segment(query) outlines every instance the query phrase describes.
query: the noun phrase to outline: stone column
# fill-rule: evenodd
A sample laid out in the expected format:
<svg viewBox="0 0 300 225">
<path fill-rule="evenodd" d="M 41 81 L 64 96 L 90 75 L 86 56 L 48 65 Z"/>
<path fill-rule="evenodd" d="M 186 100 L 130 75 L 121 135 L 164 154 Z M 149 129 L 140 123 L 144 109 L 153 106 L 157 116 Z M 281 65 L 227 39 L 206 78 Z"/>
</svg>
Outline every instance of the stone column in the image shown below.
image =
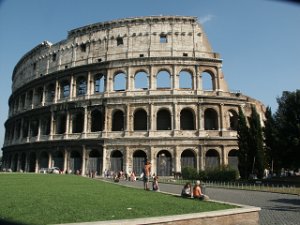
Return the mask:
<svg viewBox="0 0 300 225">
<path fill-rule="evenodd" d="M 197 157 L 199 160 L 196 161 L 199 162 L 199 168 L 200 170 L 204 170 L 205 168 L 205 161 L 204 148 L 203 146 L 199 146 L 199 155 Z M 197 168 L 198 170 L 198 165 Z"/>
<path fill-rule="evenodd" d="M 67 172 L 65 171 L 69 172 L 68 157 L 68 152 L 66 148 L 64 148 L 63 152 L 64 150 L 64 172 Z"/>
<path fill-rule="evenodd" d="M 89 70 L 87 77 L 87 93 L 86 94 L 89 98 L 92 93 L 92 89 L 93 83 L 91 77 L 91 73 Z"/>
<path fill-rule="evenodd" d="M 55 124 L 54 123 L 56 122 L 54 118 L 54 116 L 55 116 L 53 111 L 51 109 L 51 114 L 50 129 L 50 141 L 53 137 L 54 133 L 54 128 L 56 128 Z"/>
<path fill-rule="evenodd" d="M 69 97 L 71 101 L 74 97 L 74 91 L 76 95 L 76 88 L 74 84 L 74 75 L 71 75 L 70 86 L 70 92 Z"/>
<path fill-rule="evenodd" d="M 108 164 L 107 163 L 107 156 L 106 147 L 104 144 L 102 149 L 103 151 L 103 159 L 102 157 L 103 162 L 102 163 L 103 167 L 102 171 L 104 172 L 105 169 L 108 170 L 110 169 Z"/>
<path fill-rule="evenodd" d="M 52 160 L 52 152 L 50 153 L 47 152 L 48 156 L 49 156 L 48 163 L 48 168 L 55 166 L 54 165 L 54 164 Z"/>
<path fill-rule="evenodd" d="M 224 125 L 225 127 L 224 122 L 224 105 L 222 102 L 219 106 L 219 119 L 220 117 L 219 125 L 219 129 L 221 132 L 221 134 L 223 137 Z"/>
<path fill-rule="evenodd" d="M 87 106 L 85 106 L 84 109 L 84 122 L 83 126 L 84 124 L 83 129 L 83 133 L 86 134 L 87 132 L 88 118 L 88 113 Z"/>
<path fill-rule="evenodd" d="M 86 159 L 87 161 L 86 156 L 86 147 L 84 144 L 82 147 L 82 160 L 81 175 L 84 176 L 85 175 L 86 163 Z"/>
<path fill-rule="evenodd" d="M 54 97 L 54 103 L 57 103 L 57 101 L 59 98 L 58 93 L 59 95 L 59 84 L 58 80 L 56 80 L 55 84 L 55 88 L 54 92 L 55 90 Z"/>
</svg>

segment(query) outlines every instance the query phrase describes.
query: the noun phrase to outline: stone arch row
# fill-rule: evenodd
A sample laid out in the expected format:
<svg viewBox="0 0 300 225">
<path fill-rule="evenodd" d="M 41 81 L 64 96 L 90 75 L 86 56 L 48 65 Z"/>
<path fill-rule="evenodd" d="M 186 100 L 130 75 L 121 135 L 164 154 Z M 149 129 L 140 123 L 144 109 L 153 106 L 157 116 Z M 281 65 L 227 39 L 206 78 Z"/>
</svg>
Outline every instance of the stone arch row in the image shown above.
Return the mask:
<svg viewBox="0 0 300 225">
<path fill-rule="evenodd" d="M 60 151 L 60 150 L 50 153 L 46 151 L 42 151 L 38 154 L 34 152 L 26 153 L 25 152 L 5 155 L 3 162 L 3 168 L 10 169 L 14 172 L 18 171 L 31 172 L 38 172 L 43 168 L 58 167 L 62 173 L 79 173 L 83 175 L 95 172 L 99 175 L 103 174 L 104 170 L 116 173 L 120 171 L 124 171 L 124 156 L 121 150 L 113 150 L 109 157 L 109 162 L 105 164 L 103 158 L 103 151 L 96 149 L 91 149 L 86 153 L 82 153 L 76 149 L 69 152 Z M 172 176 L 174 170 L 176 161 L 172 155 L 168 150 L 160 150 L 155 157 L 155 167 L 157 168 L 151 171 L 159 176 Z M 143 167 L 148 157 L 146 152 L 142 150 L 135 150 L 132 155 L 131 170 L 126 173 L 134 172 L 136 174 L 141 174 L 143 170 Z M 180 168 L 189 167 L 197 169 L 197 154 L 191 149 L 184 149 L 180 155 Z M 216 149 L 209 149 L 205 154 L 205 170 L 209 170 L 218 168 L 222 165 L 219 153 Z M 237 150 L 233 149 L 228 152 L 228 165 L 232 168 L 237 169 L 238 163 Z"/>
<path fill-rule="evenodd" d="M 156 121 L 151 121 L 152 116 L 148 112 L 147 108 L 141 107 L 132 110 L 132 118 L 129 125 L 126 119 L 126 108 L 116 108 L 109 110 L 110 116 L 105 115 L 105 110 L 108 110 L 101 107 L 83 108 L 78 108 L 75 110 L 44 113 L 43 116 L 33 116 L 26 118 L 19 119 L 7 126 L 7 134 L 10 140 L 18 140 L 19 138 L 34 137 L 41 135 L 47 135 L 71 133 L 85 133 L 105 131 L 123 131 L 127 130 L 138 131 L 147 131 L 156 128 L 153 130 L 195 130 L 199 129 L 197 118 L 199 121 L 200 116 L 197 117 L 194 109 L 186 106 L 179 110 L 178 118 L 172 114 L 172 110 L 167 107 L 163 106 L 156 109 L 157 110 L 154 117 Z M 218 112 L 213 108 L 206 108 L 204 111 L 204 130 L 219 130 L 219 117 Z M 238 124 L 238 115 L 236 111 L 230 108 L 226 114 L 228 130 L 237 130 Z M 179 125 L 174 126 L 173 119 L 178 120 Z"/>
<path fill-rule="evenodd" d="M 215 69 L 211 69 L 207 68 L 203 70 L 200 76 L 196 76 L 194 69 L 182 68 L 179 72 L 177 76 L 172 75 L 172 68 L 167 67 L 158 69 L 157 74 L 150 76 L 150 69 L 139 69 L 134 72 L 134 75 L 130 75 L 124 70 L 118 69 L 111 73 L 113 74 L 108 76 L 108 71 L 90 73 L 73 75 L 50 82 L 44 83 L 33 88 L 16 95 L 10 103 L 10 115 L 15 114 L 22 111 L 49 104 L 89 95 L 95 95 L 107 92 L 134 91 L 149 90 L 174 89 L 183 90 L 217 90 L 217 75 Z"/>
</svg>

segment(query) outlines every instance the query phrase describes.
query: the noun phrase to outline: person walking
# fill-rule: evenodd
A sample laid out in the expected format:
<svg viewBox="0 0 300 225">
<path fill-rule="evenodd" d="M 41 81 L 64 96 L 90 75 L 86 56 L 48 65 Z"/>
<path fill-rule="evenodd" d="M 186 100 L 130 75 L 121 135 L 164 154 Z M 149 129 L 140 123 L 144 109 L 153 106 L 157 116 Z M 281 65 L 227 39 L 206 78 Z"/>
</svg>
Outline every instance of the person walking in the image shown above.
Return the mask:
<svg viewBox="0 0 300 225">
<path fill-rule="evenodd" d="M 150 190 L 148 186 L 149 186 L 149 180 L 151 173 L 151 165 L 150 161 L 147 160 L 147 161 L 144 167 L 144 175 L 143 179 L 144 185 L 144 190 Z"/>
</svg>

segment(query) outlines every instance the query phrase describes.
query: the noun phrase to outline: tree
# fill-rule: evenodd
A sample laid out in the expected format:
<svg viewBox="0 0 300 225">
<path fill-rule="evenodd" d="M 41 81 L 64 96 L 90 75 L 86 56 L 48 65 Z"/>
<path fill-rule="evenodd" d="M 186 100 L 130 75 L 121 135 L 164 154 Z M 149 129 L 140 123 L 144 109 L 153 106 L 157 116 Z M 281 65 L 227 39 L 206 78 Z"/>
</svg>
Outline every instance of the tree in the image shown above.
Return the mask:
<svg viewBox="0 0 300 225">
<path fill-rule="evenodd" d="M 264 125 L 263 131 L 264 135 L 265 151 L 265 157 L 266 163 L 268 168 L 270 168 L 272 173 L 279 170 L 280 168 L 281 163 L 280 162 L 281 158 L 278 149 L 279 144 L 278 137 L 278 132 L 275 120 L 270 107 L 267 107 L 265 114 L 265 118 L 266 118 Z"/>
<path fill-rule="evenodd" d="M 265 166 L 265 160 L 264 145 L 262 129 L 260 117 L 257 112 L 255 107 L 253 106 L 251 107 L 252 111 L 251 116 L 249 123 L 250 125 L 249 134 L 250 132 L 249 145 L 250 146 L 249 150 L 248 159 L 250 163 L 251 161 L 252 167 L 252 173 L 254 172 L 257 176 L 259 179 L 263 178 Z"/>
<path fill-rule="evenodd" d="M 243 112 L 241 108 L 239 108 L 239 114 L 238 121 L 239 121 L 238 125 L 237 134 L 239 150 L 238 153 L 238 162 L 239 162 L 238 166 L 240 175 L 242 179 L 247 179 L 249 176 L 249 165 L 248 161 L 249 147 L 249 129 L 247 125 L 246 119 Z"/>
<path fill-rule="evenodd" d="M 287 168 L 295 169 L 300 167 L 300 159 L 299 161 L 300 155 L 300 90 L 296 90 L 295 92 L 284 91 L 281 97 L 277 99 L 278 105 L 278 109 L 275 115 L 276 124 L 277 124 L 279 144 L 280 151 L 276 151 L 281 158 L 280 162 L 282 167 Z"/>
</svg>

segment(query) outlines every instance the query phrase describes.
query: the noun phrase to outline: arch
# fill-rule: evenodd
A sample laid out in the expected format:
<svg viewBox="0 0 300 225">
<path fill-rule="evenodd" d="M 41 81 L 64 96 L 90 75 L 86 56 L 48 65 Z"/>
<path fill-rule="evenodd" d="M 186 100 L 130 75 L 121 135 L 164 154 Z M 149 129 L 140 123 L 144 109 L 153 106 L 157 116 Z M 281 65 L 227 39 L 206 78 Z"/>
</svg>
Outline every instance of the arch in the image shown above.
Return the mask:
<svg viewBox="0 0 300 225">
<path fill-rule="evenodd" d="M 29 159 L 28 172 L 35 172 L 36 166 L 36 154 L 33 152 L 31 152 L 29 156 Z"/>
<path fill-rule="evenodd" d="M 234 149 L 233 149 L 229 151 L 228 156 L 228 166 L 231 168 L 238 170 L 238 150 Z"/>
<path fill-rule="evenodd" d="M 217 113 L 214 109 L 210 108 L 208 109 L 206 109 L 204 113 L 205 130 L 218 130 L 218 117 Z"/>
<path fill-rule="evenodd" d="M 22 171 L 26 171 L 26 154 L 24 151 L 21 155 L 20 162 L 20 168 Z"/>
<path fill-rule="evenodd" d="M 81 156 L 79 152 L 75 150 L 71 151 L 70 157 L 70 161 L 69 168 L 71 171 L 71 173 L 79 174 L 81 170 L 81 166 L 82 162 Z"/>
<path fill-rule="evenodd" d="M 136 150 L 133 154 L 133 171 L 136 175 L 140 175 L 142 173 L 145 163 L 147 159 L 147 156 L 145 152 L 141 150 Z"/>
<path fill-rule="evenodd" d="M 39 157 L 39 169 L 44 168 L 48 168 L 49 164 L 49 154 L 45 151 L 41 152 L 41 153 Z"/>
<path fill-rule="evenodd" d="M 202 90 L 210 91 L 215 90 L 214 83 L 214 77 L 210 71 L 205 71 L 201 73 L 202 81 Z"/>
<path fill-rule="evenodd" d="M 179 88 L 182 89 L 192 89 L 193 87 L 193 78 L 191 73 L 187 71 L 184 71 L 184 70 L 179 73 Z"/>
<path fill-rule="evenodd" d="M 206 152 L 205 159 L 205 169 L 212 170 L 210 169 L 215 169 L 220 167 L 220 157 L 218 152 L 214 149 L 210 149 Z"/>
<path fill-rule="evenodd" d="M 63 80 L 60 84 L 60 88 L 61 92 L 60 94 L 60 98 L 66 98 L 70 96 L 70 81 L 67 80 Z"/>
<path fill-rule="evenodd" d="M 25 138 L 29 136 L 28 135 L 29 122 L 27 118 L 24 118 L 23 123 L 22 130 L 23 136 L 21 137 Z"/>
<path fill-rule="evenodd" d="M 171 130 L 171 115 L 169 111 L 170 110 L 164 109 L 162 109 L 157 112 L 157 130 Z"/>
<path fill-rule="evenodd" d="M 53 162 L 53 167 L 57 167 L 61 170 L 59 171 L 64 171 L 64 155 L 62 151 L 57 151 L 55 152 L 54 152 L 52 160 Z"/>
<path fill-rule="evenodd" d="M 147 128 L 147 112 L 143 109 L 139 109 L 135 111 L 134 116 L 134 130 L 147 130 L 148 126 Z"/>
<path fill-rule="evenodd" d="M 96 109 L 92 111 L 91 116 L 91 132 L 95 132 L 102 131 L 103 129 L 103 116 L 101 111 L 97 109 Z"/>
<path fill-rule="evenodd" d="M 66 114 L 64 113 L 62 113 L 57 116 L 56 127 L 56 133 L 59 134 L 64 134 L 66 131 Z"/>
<path fill-rule="evenodd" d="M 105 87 L 104 76 L 103 74 L 96 74 L 94 77 L 94 93 L 103 93 L 105 91 Z"/>
<path fill-rule="evenodd" d="M 171 76 L 169 72 L 165 70 L 161 70 L 157 75 L 156 83 L 157 85 L 157 89 L 170 89 L 171 87 Z"/>
<path fill-rule="evenodd" d="M 30 133 L 32 137 L 34 137 L 38 135 L 39 124 L 39 120 L 38 119 L 34 119 L 30 121 Z"/>
<path fill-rule="evenodd" d="M 99 175 L 102 174 L 103 160 L 103 151 L 101 151 L 97 149 L 92 149 L 89 154 L 89 158 L 87 164 L 87 171 L 92 173 L 94 172 Z"/>
<path fill-rule="evenodd" d="M 229 116 L 229 129 L 232 130 L 237 130 L 238 128 L 238 116 L 237 112 L 233 110 L 229 110 L 228 112 Z"/>
<path fill-rule="evenodd" d="M 196 168 L 197 166 L 196 161 L 196 157 L 194 153 L 191 149 L 187 149 L 183 151 L 181 155 L 181 169 L 185 167 L 189 167 Z"/>
<path fill-rule="evenodd" d="M 134 82 L 135 86 L 134 84 L 135 89 L 139 89 L 148 90 L 148 74 L 146 72 L 142 71 L 136 73 L 134 78 Z"/>
<path fill-rule="evenodd" d="M 81 133 L 83 132 L 84 122 L 84 116 L 83 112 L 79 111 L 77 112 L 75 112 L 75 113 L 72 120 L 72 133 Z"/>
<path fill-rule="evenodd" d="M 192 109 L 184 108 L 186 109 L 182 109 L 180 113 L 180 129 L 183 130 L 195 130 L 195 126 L 194 113 L 190 110 Z"/>
<path fill-rule="evenodd" d="M 118 73 L 114 76 L 114 91 L 125 91 L 126 89 L 126 74 L 122 72 Z"/>
<path fill-rule="evenodd" d="M 15 154 L 13 158 L 13 162 L 12 165 L 13 165 L 11 169 L 12 169 L 13 172 L 17 172 L 18 168 L 18 154 Z"/>
<path fill-rule="evenodd" d="M 42 119 L 41 126 L 41 134 L 44 135 L 48 135 L 50 134 L 51 122 L 51 115 L 47 113 Z"/>
<path fill-rule="evenodd" d="M 117 110 L 113 113 L 112 120 L 112 131 L 123 131 L 124 129 L 124 115 L 123 111 L 119 110 Z"/>
<path fill-rule="evenodd" d="M 53 102 L 53 101 L 55 97 L 55 84 L 51 83 L 48 85 L 47 84 L 46 93 L 46 102 Z"/>
<path fill-rule="evenodd" d="M 111 154 L 110 160 L 111 164 L 111 168 L 110 170 L 116 173 L 117 173 L 122 170 L 123 170 L 123 156 L 122 152 L 118 150 L 114 150 Z"/>
<path fill-rule="evenodd" d="M 157 157 L 157 173 L 155 173 L 159 176 L 171 176 L 172 174 L 172 158 L 170 152 L 166 150 L 162 150 L 158 152 Z"/>
<path fill-rule="evenodd" d="M 82 96 L 86 94 L 87 92 L 87 82 L 85 77 L 81 76 L 77 78 L 76 83 L 76 96 Z"/>
<path fill-rule="evenodd" d="M 34 95 L 34 105 L 38 105 L 42 104 L 43 100 L 43 91 L 44 93 L 43 87 L 38 87 L 36 90 L 35 94 Z"/>
</svg>

